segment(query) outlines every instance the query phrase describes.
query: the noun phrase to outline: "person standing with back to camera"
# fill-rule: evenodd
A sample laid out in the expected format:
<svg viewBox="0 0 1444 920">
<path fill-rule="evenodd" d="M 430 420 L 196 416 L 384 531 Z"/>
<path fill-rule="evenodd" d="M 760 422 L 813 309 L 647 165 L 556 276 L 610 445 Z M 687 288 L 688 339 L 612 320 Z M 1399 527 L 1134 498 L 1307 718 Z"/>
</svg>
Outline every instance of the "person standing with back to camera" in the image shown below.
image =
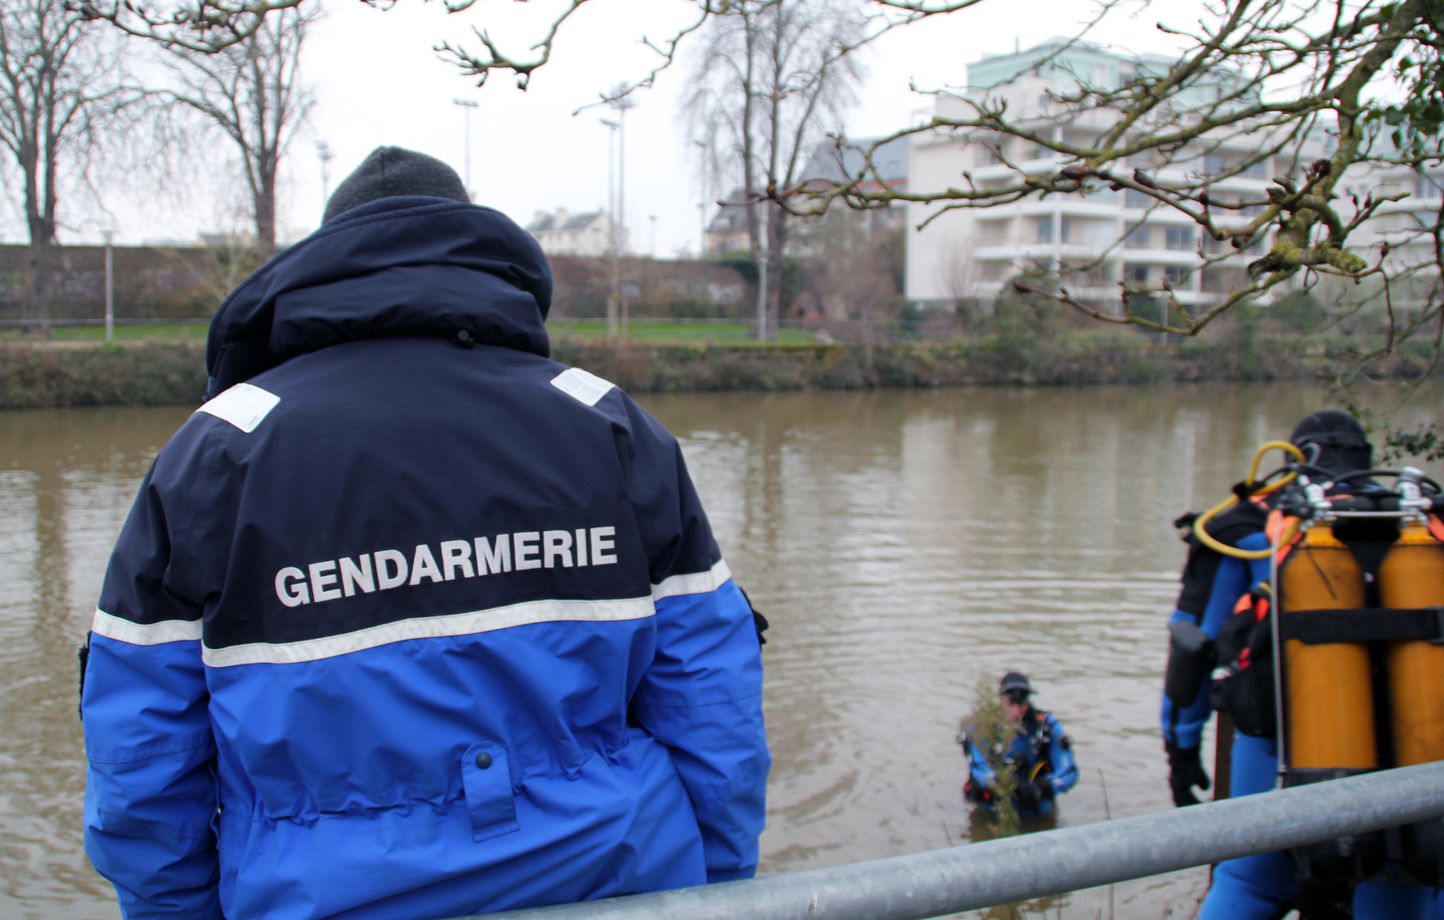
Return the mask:
<svg viewBox="0 0 1444 920">
<path fill-rule="evenodd" d="M 1235 489 L 1236 503 L 1216 509 L 1198 526 L 1200 515 L 1187 514 L 1176 521 L 1189 545 L 1179 596 L 1169 624 L 1171 642 L 1160 713 L 1173 802 L 1181 808 L 1200 803 L 1194 789 L 1208 790 L 1212 783 L 1201 757 L 1201 736 L 1215 706 L 1232 716 L 1228 763 L 1230 797 L 1269 792 L 1280 785 L 1275 669 L 1280 666 L 1271 641 L 1261 641 L 1288 595 L 1274 596 L 1274 572 L 1285 573 L 1295 559 L 1326 595 L 1343 598 L 1349 580 L 1330 573 L 1297 542 L 1276 549 L 1271 542 L 1271 511 L 1277 521 L 1284 491 L 1265 492 L 1251 477 Z M 1279 851 L 1226 860 L 1215 866 L 1199 915 L 1202 920 L 1268 920 L 1297 909 L 1303 918 L 1357 917 L 1384 920 L 1444 920 L 1444 899 L 1433 885 L 1379 875 L 1354 878 L 1342 867 L 1326 871 L 1301 866 L 1298 854 Z M 1335 500 L 1390 494 L 1373 476 L 1373 447 L 1358 421 L 1340 410 L 1320 410 L 1298 420 L 1288 439 L 1303 459 L 1294 464 L 1317 487 L 1320 497 Z M 1364 552 L 1339 542 L 1338 549 L 1352 559 Z M 1283 619 L 1304 616 L 1289 605 Z M 1366 615 L 1384 617 L 1378 609 Z"/>
<path fill-rule="evenodd" d="M 755 874 L 770 760 L 762 720 L 761 625 L 722 559 L 674 438 L 608 381 L 549 360 L 550 267 L 536 242 L 503 214 L 472 204 L 456 173 L 435 158 L 382 146 L 336 189 L 319 230 L 271 260 L 229 296 L 213 319 L 207 349 L 208 399 L 156 457 L 113 552 L 81 667 L 86 756 L 85 847 L 96 869 L 113 882 L 126 916 L 203 918 L 444 917 L 745 878 Z"/>
</svg>

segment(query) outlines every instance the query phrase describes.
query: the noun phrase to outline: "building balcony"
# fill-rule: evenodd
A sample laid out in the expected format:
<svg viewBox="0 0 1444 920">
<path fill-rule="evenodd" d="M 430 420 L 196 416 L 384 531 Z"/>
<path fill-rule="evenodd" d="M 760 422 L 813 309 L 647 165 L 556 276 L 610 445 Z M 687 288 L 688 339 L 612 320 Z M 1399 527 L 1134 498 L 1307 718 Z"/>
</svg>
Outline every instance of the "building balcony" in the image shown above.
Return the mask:
<svg viewBox="0 0 1444 920">
<path fill-rule="evenodd" d="M 1063 285 L 1071 299 L 1091 304 L 1118 304 L 1122 297 L 1122 290 L 1116 282 L 1111 284 Z M 964 295 L 982 300 L 993 300 L 1003 292 L 1008 281 L 989 280 L 970 282 Z M 1221 295 L 1215 292 L 1199 291 L 1181 287 L 1173 291 L 1173 297 L 1181 304 L 1192 307 L 1215 303 Z"/>
<path fill-rule="evenodd" d="M 1151 246 L 1147 248 L 1121 248 L 1109 254 L 1113 260 L 1128 263 L 1139 263 L 1184 266 L 1191 267 L 1201 265 L 1202 261 L 1195 250 L 1170 249 Z"/>
<path fill-rule="evenodd" d="M 1014 261 L 1036 261 L 1060 259 L 1075 263 L 1097 260 L 1104 256 L 1106 245 L 1089 242 L 1070 242 L 1058 243 L 1034 241 L 1023 243 L 1003 243 L 998 245 L 977 247 L 972 252 L 972 259 L 981 262 Z"/>
<path fill-rule="evenodd" d="M 1123 213 L 1130 223 L 1140 223 L 1148 225 L 1189 225 L 1195 223 L 1191 217 L 1165 205 L 1160 204 L 1150 207 L 1124 204 Z"/>
</svg>

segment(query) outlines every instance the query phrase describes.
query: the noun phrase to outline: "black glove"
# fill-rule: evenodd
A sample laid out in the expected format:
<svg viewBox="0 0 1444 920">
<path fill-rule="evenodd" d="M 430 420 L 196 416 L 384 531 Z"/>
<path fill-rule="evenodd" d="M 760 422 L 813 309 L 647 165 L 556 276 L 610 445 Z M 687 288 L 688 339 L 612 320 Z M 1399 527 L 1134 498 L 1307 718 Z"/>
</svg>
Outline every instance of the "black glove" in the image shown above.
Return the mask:
<svg viewBox="0 0 1444 920">
<path fill-rule="evenodd" d="M 1053 786 L 1045 780 L 1034 780 L 1036 781 L 1022 783 L 1017 790 L 1017 794 L 1020 804 L 1027 805 L 1034 805 L 1045 799 L 1052 799 L 1054 794 Z"/>
<path fill-rule="evenodd" d="M 1200 801 L 1191 789 L 1196 786 L 1204 790 L 1210 789 L 1210 780 L 1202 765 L 1198 747 L 1184 748 L 1178 746 L 1173 742 L 1165 742 L 1169 765 L 1169 781 L 1175 805 L 1179 807 L 1198 804 Z"/>
<path fill-rule="evenodd" d="M 1041 796 L 1036 784 L 1031 782 L 1024 782 L 1019 785 L 1016 791 L 1016 796 L 1020 805 L 1025 806 L 1034 805 L 1040 800 Z"/>
</svg>

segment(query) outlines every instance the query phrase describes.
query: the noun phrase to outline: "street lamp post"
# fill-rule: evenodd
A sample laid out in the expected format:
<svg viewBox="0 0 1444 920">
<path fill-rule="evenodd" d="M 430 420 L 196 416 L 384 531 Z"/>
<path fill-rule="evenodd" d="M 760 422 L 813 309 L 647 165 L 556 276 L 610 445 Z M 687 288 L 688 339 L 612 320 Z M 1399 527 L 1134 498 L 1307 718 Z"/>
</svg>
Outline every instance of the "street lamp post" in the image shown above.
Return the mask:
<svg viewBox="0 0 1444 920">
<path fill-rule="evenodd" d="M 608 138 L 608 195 L 606 212 L 608 221 L 608 252 L 610 263 L 610 288 L 607 300 L 607 324 L 609 337 L 615 337 L 618 330 L 618 305 L 620 297 L 620 253 L 617 214 L 616 216 L 615 167 L 615 137 L 621 126 L 616 120 L 600 119 L 601 123 L 609 129 Z"/>
<path fill-rule="evenodd" d="M 622 328 L 625 330 L 628 324 L 628 303 L 620 284 L 620 261 L 622 253 L 626 246 L 625 187 L 625 117 L 627 110 L 635 106 L 636 102 L 631 97 L 621 94 L 623 87 L 616 87 L 612 90 L 614 96 L 607 104 L 618 112 L 616 127 L 617 139 L 617 221 L 619 225 L 617 243 L 617 283 L 616 287 Z"/>
<path fill-rule="evenodd" d="M 114 231 L 109 229 L 102 231 L 105 244 L 104 269 L 105 283 L 104 308 L 105 340 L 110 342 L 113 338 L 114 312 L 113 287 L 113 241 Z"/>
<path fill-rule="evenodd" d="M 479 106 L 475 100 L 454 99 L 454 104 L 463 108 L 464 112 L 464 178 L 468 196 L 471 196 L 471 157 L 470 130 L 471 112 Z"/>
<path fill-rule="evenodd" d="M 322 193 L 322 204 L 323 212 L 329 200 L 329 162 L 335 157 L 326 141 L 322 140 L 316 143 L 316 148 L 321 167 Z"/>
<path fill-rule="evenodd" d="M 707 217 L 709 178 L 708 146 L 706 142 L 699 140 L 693 140 L 694 145 L 698 147 L 701 152 L 702 164 L 702 194 L 699 209 L 701 228 L 699 248 L 699 258 L 705 258 L 707 254 Z"/>
</svg>

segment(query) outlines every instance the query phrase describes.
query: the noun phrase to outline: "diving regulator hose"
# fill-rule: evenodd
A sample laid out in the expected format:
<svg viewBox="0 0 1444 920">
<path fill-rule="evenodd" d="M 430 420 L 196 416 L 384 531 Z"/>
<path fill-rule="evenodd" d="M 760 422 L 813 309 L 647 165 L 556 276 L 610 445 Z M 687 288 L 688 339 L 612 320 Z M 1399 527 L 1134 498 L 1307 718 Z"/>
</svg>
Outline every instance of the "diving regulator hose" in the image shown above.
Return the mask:
<svg viewBox="0 0 1444 920">
<path fill-rule="evenodd" d="M 1302 463 L 1307 459 L 1300 448 L 1289 442 L 1274 440 L 1263 443 L 1256 452 L 1247 477 L 1229 498 L 1198 516 L 1193 523 L 1193 535 L 1205 546 L 1221 554 L 1240 559 L 1261 559 L 1269 557 L 1273 551 L 1272 546 L 1256 550 L 1246 550 L 1223 543 L 1207 533 L 1206 526 L 1211 519 L 1237 505 L 1240 501 L 1240 494 L 1246 494 L 1249 498 L 1267 495 L 1284 487 L 1299 476 L 1298 470 L 1288 470 L 1281 478 L 1268 483 L 1269 476 L 1260 481 L 1257 477 L 1261 460 L 1268 451 L 1277 449 L 1283 452 L 1295 462 Z M 1293 522 L 1290 527 L 1297 528 L 1297 522 Z"/>
</svg>

